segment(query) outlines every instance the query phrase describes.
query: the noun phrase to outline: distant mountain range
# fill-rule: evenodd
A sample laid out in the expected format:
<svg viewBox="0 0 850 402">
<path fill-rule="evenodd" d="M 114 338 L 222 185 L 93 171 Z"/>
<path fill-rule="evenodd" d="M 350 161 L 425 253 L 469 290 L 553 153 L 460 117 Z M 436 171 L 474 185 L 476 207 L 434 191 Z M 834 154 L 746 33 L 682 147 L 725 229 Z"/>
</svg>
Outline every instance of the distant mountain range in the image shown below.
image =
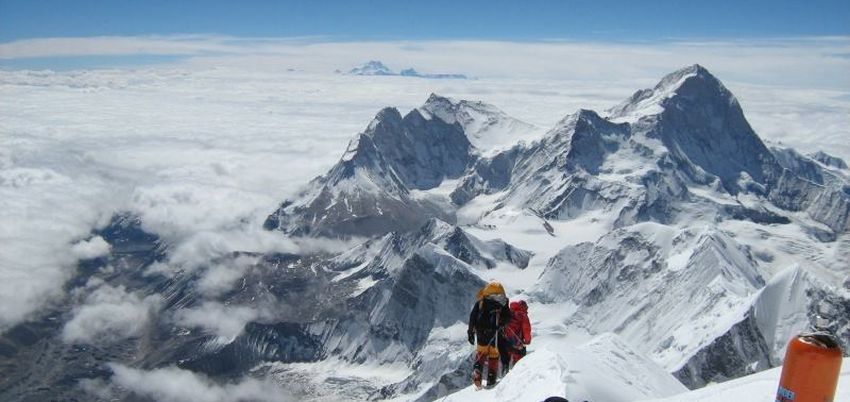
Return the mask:
<svg viewBox="0 0 850 402">
<path fill-rule="evenodd" d="M 398 74 L 390 69 L 380 61 L 372 60 L 358 67 L 353 68 L 346 73 L 348 75 L 373 76 L 396 76 L 413 77 L 433 79 L 466 79 L 468 78 L 465 74 L 443 73 L 421 73 L 412 68 L 403 69 Z"/>
<path fill-rule="evenodd" d="M 793 332 L 805 328 L 818 298 L 845 300 L 846 292 L 832 293 L 829 286 L 840 286 L 847 275 L 847 254 L 850 250 L 850 174 L 844 161 L 821 152 L 808 156 L 786 148 L 768 148 L 751 128 L 733 94 L 703 66 L 693 65 L 667 75 L 654 88 L 642 90 L 602 114 L 580 109 L 543 133 L 489 105 L 431 95 L 424 105 L 403 115 L 393 108 L 382 109 L 364 131 L 352 140 L 338 164 L 268 218 L 267 227 L 300 236 L 377 237 L 389 230 L 408 233 L 435 217 L 482 239 L 497 238 L 549 260 L 526 294 L 544 304 L 570 303 L 581 307 L 566 322 L 594 333 L 615 332 L 643 350 L 686 385 L 695 387 L 744 375 L 780 364 L 785 342 Z M 601 234 L 584 243 L 564 246 L 573 237 L 583 237 L 587 231 Z M 551 236 L 563 239 L 560 246 L 543 246 Z M 850 341 L 847 322 L 842 320 L 840 334 Z M 509 145 L 500 138 L 520 139 L 523 132 L 525 141 Z"/>
</svg>

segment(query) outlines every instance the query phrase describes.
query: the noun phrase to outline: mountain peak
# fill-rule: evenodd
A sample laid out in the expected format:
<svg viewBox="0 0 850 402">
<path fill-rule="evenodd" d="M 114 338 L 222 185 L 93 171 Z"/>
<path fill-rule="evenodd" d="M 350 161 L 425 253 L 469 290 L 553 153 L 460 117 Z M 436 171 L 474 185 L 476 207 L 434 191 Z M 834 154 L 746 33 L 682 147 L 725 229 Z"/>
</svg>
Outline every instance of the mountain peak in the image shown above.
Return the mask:
<svg viewBox="0 0 850 402">
<path fill-rule="evenodd" d="M 600 119 L 599 115 L 594 111 L 589 109 L 579 109 L 575 114 L 577 119 L 582 120 L 595 120 Z"/>
<path fill-rule="evenodd" d="M 394 75 L 396 74 L 380 61 L 376 60 L 370 60 L 359 67 L 355 67 L 348 72 L 349 75 Z"/>
<path fill-rule="evenodd" d="M 593 124 L 593 122 L 603 119 L 595 111 L 587 109 L 578 109 L 577 111 L 562 118 L 557 124 L 553 131 L 563 131 L 564 128 L 575 128 L 578 124 L 588 123 Z"/>
<path fill-rule="evenodd" d="M 390 124 L 391 125 L 395 125 L 400 122 L 401 122 L 403 118 L 397 108 L 393 107 L 385 107 L 379 111 L 373 119 L 369 124 L 365 132 L 372 134 L 382 125 Z"/>
<path fill-rule="evenodd" d="M 437 94 L 432 92 L 429 96 L 425 103 L 426 106 L 430 104 L 437 104 L 445 102 L 452 103 L 456 103 L 448 97 Z"/>
<path fill-rule="evenodd" d="M 429 97 L 421 109 L 428 114 L 435 116 L 449 124 L 453 124 L 457 121 L 456 114 L 459 103 L 449 98 L 433 93 L 431 93 Z"/>
<path fill-rule="evenodd" d="M 638 91 L 624 102 L 608 111 L 608 119 L 612 122 L 638 124 L 637 132 L 660 139 L 682 164 L 698 166 L 702 171 L 719 178 L 730 193 L 736 194 L 742 186 L 738 181 L 751 179 L 757 183 L 765 183 L 766 177 L 774 173 L 772 166 L 774 157 L 749 125 L 736 98 L 720 81 L 702 66 L 695 64 L 667 74 L 654 88 Z"/>
<path fill-rule="evenodd" d="M 694 64 L 679 69 L 667 75 L 656 85 L 655 89 L 669 88 L 671 86 L 678 87 L 677 83 L 680 83 L 684 80 L 693 77 L 704 79 L 712 79 L 717 81 L 717 78 L 712 75 L 706 68 L 698 64 Z"/>
<path fill-rule="evenodd" d="M 436 118 L 448 124 L 459 124 L 469 140 L 480 154 L 490 154 L 511 147 L 519 141 L 528 141 L 539 138 L 542 133 L 536 126 L 511 117 L 495 106 L 481 101 L 474 101 L 455 99 L 440 95 L 435 93 L 431 93 L 424 105 L 417 109 L 426 119 Z"/>
<path fill-rule="evenodd" d="M 683 68 L 673 72 L 664 77 L 653 90 L 656 94 L 663 94 L 662 102 L 667 103 L 670 99 L 678 97 L 683 97 L 700 102 L 710 102 L 718 99 L 728 103 L 736 99 L 716 76 L 712 75 L 705 67 L 695 64 L 694 65 Z"/>
<path fill-rule="evenodd" d="M 643 117 L 661 114 L 671 99 L 682 98 L 699 101 L 712 101 L 718 98 L 727 103 L 737 103 L 733 96 L 718 79 L 704 67 L 698 64 L 694 64 L 682 68 L 666 75 L 651 89 L 643 89 L 636 92 L 623 102 L 607 111 L 608 118 L 620 122 L 634 122 Z"/>
</svg>

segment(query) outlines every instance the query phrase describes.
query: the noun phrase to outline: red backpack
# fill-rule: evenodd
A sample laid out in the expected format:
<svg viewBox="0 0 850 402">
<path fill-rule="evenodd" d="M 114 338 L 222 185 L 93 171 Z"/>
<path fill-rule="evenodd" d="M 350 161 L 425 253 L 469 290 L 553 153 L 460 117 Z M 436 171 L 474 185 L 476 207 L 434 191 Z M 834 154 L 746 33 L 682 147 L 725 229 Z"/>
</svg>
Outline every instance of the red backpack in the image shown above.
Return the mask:
<svg viewBox="0 0 850 402">
<path fill-rule="evenodd" d="M 516 348 L 520 348 L 525 344 L 529 344 L 531 341 L 531 327 L 527 312 L 527 305 L 525 301 L 519 300 L 510 303 L 511 319 L 505 329 L 505 338 Z"/>
</svg>

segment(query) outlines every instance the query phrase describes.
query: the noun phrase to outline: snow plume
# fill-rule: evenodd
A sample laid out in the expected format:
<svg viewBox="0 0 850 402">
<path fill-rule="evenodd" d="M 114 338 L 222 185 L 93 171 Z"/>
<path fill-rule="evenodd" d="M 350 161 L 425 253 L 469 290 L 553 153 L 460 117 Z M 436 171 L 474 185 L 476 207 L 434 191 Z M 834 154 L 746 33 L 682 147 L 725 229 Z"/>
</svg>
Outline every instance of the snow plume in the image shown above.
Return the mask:
<svg viewBox="0 0 850 402">
<path fill-rule="evenodd" d="M 174 367 L 161 368 L 148 371 L 137 369 L 113 363 L 109 365 L 113 373 L 110 383 L 100 380 L 82 380 L 80 386 L 90 393 L 101 398 L 114 397 L 118 389 L 125 390 L 142 397 L 164 402 L 237 402 L 241 401 L 284 402 L 293 400 L 284 390 L 272 383 L 249 378 L 233 383 L 217 383 L 202 375 Z"/>
<path fill-rule="evenodd" d="M 127 292 L 123 286 L 114 287 L 103 283 L 99 280 L 91 280 L 81 292 L 92 290 L 90 294 L 84 297 L 84 302 L 74 309 L 73 317 L 68 321 L 63 329 L 62 337 L 65 342 L 74 343 L 114 342 L 139 335 L 149 323 L 151 316 L 159 307 L 162 301 L 159 296 L 150 296 L 142 298 L 135 294 Z"/>
</svg>

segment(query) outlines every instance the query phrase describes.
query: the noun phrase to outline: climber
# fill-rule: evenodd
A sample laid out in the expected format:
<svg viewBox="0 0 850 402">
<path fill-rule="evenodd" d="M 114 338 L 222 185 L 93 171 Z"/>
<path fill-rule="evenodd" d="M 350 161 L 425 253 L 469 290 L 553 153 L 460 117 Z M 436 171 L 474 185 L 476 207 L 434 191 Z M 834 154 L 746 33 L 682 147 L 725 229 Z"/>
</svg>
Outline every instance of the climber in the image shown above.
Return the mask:
<svg viewBox="0 0 850 402">
<path fill-rule="evenodd" d="M 475 361 L 473 368 L 473 382 L 477 388 L 481 388 L 483 370 L 485 360 L 487 364 L 487 388 L 495 386 L 497 379 L 499 360 L 499 334 L 510 320 L 510 311 L 508 307 L 508 300 L 502 285 L 497 282 L 490 282 L 477 293 L 476 301 L 470 314 L 468 333 L 468 340 L 473 346 L 477 343 Z"/>
<path fill-rule="evenodd" d="M 499 352 L 504 353 L 501 357 L 502 363 L 503 373 L 506 373 L 519 360 L 527 354 L 526 345 L 530 344 L 531 340 L 531 327 L 527 312 L 528 308 L 525 300 L 519 300 L 510 303 L 511 318 L 503 330 L 504 335 L 503 348 Z"/>
</svg>

